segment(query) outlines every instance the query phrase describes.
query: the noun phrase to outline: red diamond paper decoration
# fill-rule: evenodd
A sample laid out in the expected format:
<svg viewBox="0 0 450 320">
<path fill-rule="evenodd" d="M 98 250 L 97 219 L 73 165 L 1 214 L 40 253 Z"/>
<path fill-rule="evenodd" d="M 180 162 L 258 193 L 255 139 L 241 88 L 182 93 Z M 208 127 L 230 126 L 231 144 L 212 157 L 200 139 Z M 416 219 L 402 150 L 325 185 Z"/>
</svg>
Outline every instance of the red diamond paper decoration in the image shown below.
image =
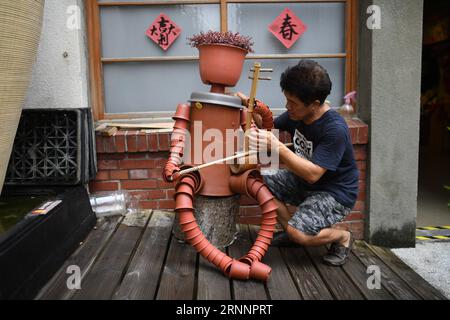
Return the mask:
<svg viewBox="0 0 450 320">
<path fill-rule="evenodd" d="M 278 38 L 283 45 L 287 48 L 290 48 L 298 39 L 301 36 L 306 32 L 307 26 L 303 23 L 301 19 L 296 16 L 290 9 L 286 8 L 272 23 L 269 27 L 269 31 L 277 38 Z"/>
<path fill-rule="evenodd" d="M 167 15 L 161 13 L 155 20 L 152 24 L 146 31 L 146 35 L 162 48 L 162 49 L 166 51 L 181 33 L 182 29 L 175 24 Z"/>
</svg>

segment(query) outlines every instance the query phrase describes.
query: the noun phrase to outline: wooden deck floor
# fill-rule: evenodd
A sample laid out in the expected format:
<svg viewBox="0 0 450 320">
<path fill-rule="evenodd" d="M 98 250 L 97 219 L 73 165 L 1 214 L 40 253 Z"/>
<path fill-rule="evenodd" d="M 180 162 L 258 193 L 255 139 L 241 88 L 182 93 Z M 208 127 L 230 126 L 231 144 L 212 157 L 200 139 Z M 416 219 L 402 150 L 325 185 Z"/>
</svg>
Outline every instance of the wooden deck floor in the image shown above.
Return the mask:
<svg viewBox="0 0 450 320">
<path fill-rule="evenodd" d="M 324 265 L 320 260 L 327 248 L 285 248 L 271 247 L 265 257 L 264 262 L 272 267 L 272 275 L 266 284 L 254 281 L 236 281 L 226 278 L 221 272 L 198 255 L 193 248 L 188 245 L 178 243 L 171 234 L 174 218 L 173 212 L 147 211 L 137 217 L 115 218 L 99 221 L 96 229 L 92 231 L 84 242 L 40 292 L 35 299 L 159 299 L 168 300 L 175 299 L 262 300 L 271 299 L 275 300 L 326 299 L 446 299 L 443 295 L 429 284 L 388 250 L 382 248 L 370 246 L 363 242 L 356 242 L 355 247 L 347 263 L 342 267 L 337 268 Z M 239 225 L 239 239 L 227 250 L 232 257 L 239 257 L 247 253 L 257 230 L 256 226 Z M 81 273 L 81 289 L 67 289 L 67 280 L 72 275 L 65 272 L 70 265 L 79 266 Z M 367 289 L 367 279 L 372 274 L 367 273 L 368 266 L 379 266 L 381 273 L 381 289 Z"/>
</svg>

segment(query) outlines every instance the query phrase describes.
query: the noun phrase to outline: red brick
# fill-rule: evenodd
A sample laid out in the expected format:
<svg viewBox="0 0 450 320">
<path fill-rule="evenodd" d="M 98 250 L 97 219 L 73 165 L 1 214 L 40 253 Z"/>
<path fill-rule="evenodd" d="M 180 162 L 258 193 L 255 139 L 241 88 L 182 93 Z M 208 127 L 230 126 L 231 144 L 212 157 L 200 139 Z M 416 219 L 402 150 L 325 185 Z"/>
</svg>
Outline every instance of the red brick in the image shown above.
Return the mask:
<svg viewBox="0 0 450 320">
<path fill-rule="evenodd" d="M 96 151 L 97 153 L 101 153 L 105 152 L 104 147 L 103 141 L 103 137 L 98 135 L 97 134 L 95 138 L 96 140 Z"/>
<path fill-rule="evenodd" d="M 129 191 L 129 194 L 133 197 L 139 200 L 140 201 L 145 201 L 150 200 L 149 193 L 149 191 Z"/>
<path fill-rule="evenodd" d="M 137 151 L 140 152 L 144 152 L 148 151 L 147 137 L 145 133 L 139 133 L 137 137 Z"/>
<path fill-rule="evenodd" d="M 355 160 L 358 161 L 364 161 L 368 158 L 367 157 L 366 145 L 354 145 L 354 150 Z"/>
<path fill-rule="evenodd" d="M 359 179 L 362 180 L 366 180 L 366 170 L 360 170 L 359 173 Z"/>
<path fill-rule="evenodd" d="M 105 153 L 116 153 L 116 149 L 114 137 L 112 136 L 110 137 L 105 137 L 104 141 Z"/>
<path fill-rule="evenodd" d="M 348 215 L 347 215 L 344 221 L 348 222 L 349 221 L 356 221 L 363 220 L 364 218 L 364 214 L 360 212 L 352 212 Z"/>
<path fill-rule="evenodd" d="M 364 212 L 365 208 L 365 202 L 363 201 L 356 201 L 355 206 L 354 205 L 353 211 L 357 211 Z"/>
<path fill-rule="evenodd" d="M 124 159 L 126 160 L 121 160 L 119 163 L 119 167 L 122 169 L 150 169 L 154 163 L 154 161 L 150 159 L 141 159 L 143 160 L 137 159 Z"/>
<path fill-rule="evenodd" d="M 116 160 L 99 160 L 98 163 L 98 167 L 100 170 L 117 169 L 118 169 L 118 161 Z"/>
<path fill-rule="evenodd" d="M 120 182 L 123 189 L 133 190 L 150 189 L 155 189 L 157 186 L 156 180 L 125 180 Z"/>
<path fill-rule="evenodd" d="M 140 201 L 139 204 L 142 209 L 158 209 L 158 201 Z"/>
<path fill-rule="evenodd" d="M 110 173 L 110 178 L 113 180 L 125 180 L 129 178 L 128 174 L 128 170 L 111 170 Z"/>
<path fill-rule="evenodd" d="M 173 189 L 169 189 L 165 190 L 166 192 L 166 199 L 174 199 L 175 194 L 175 190 Z"/>
<path fill-rule="evenodd" d="M 349 228 L 349 223 L 347 222 L 341 222 L 339 223 L 338 223 L 332 226 L 333 228 L 341 230 L 348 230 Z"/>
<path fill-rule="evenodd" d="M 115 136 L 115 140 L 116 148 L 117 152 L 122 153 L 126 152 L 127 149 L 126 144 L 126 131 L 125 131 L 121 130 L 123 131 L 118 131 Z"/>
<path fill-rule="evenodd" d="M 158 208 L 161 209 L 175 209 L 175 201 L 173 200 L 159 200 L 158 203 Z"/>
<path fill-rule="evenodd" d="M 162 177 L 162 171 L 164 170 L 157 168 L 159 169 L 149 169 L 148 172 L 149 178 L 153 178 L 158 179 Z"/>
<path fill-rule="evenodd" d="M 260 216 L 261 214 L 261 208 L 260 210 L 259 206 L 241 206 L 240 209 L 240 216 Z"/>
<path fill-rule="evenodd" d="M 349 228 L 351 232 L 352 231 L 354 238 L 358 240 L 362 240 L 364 237 L 364 221 L 358 221 L 356 222 L 352 222 L 349 224 Z"/>
<path fill-rule="evenodd" d="M 128 130 L 126 139 L 127 141 L 127 152 L 137 152 L 137 135 L 138 131 L 129 131 Z"/>
<path fill-rule="evenodd" d="M 125 153 L 103 153 L 99 154 L 98 152 L 97 157 L 97 159 L 100 160 L 118 160 L 125 159 L 126 155 Z"/>
<path fill-rule="evenodd" d="M 258 204 L 257 201 L 245 195 L 242 195 L 240 201 L 240 205 L 243 206 L 256 205 Z"/>
<path fill-rule="evenodd" d="M 158 151 L 158 136 L 156 133 L 152 133 L 147 135 L 148 147 L 149 151 L 155 152 Z"/>
<path fill-rule="evenodd" d="M 244 224 L 259 225 L 260 225 L 262 220 L 261 216 L 239 216 L 238 219 L 238 223 Z"/>
<path fill-rule="evenodd" d="M 366 199 L 366 191 L 364 190 L 360 190 L 357 198 L 358 201 L 365 201 Z"/>
<path fill-rule="evenodd" d="M 103 180 L 107 180 L 111 179 L 109 177 L 109 172 L 107 171 L 98 171 L 96 175 L 95 180 L 99 181 Z"/>
<path fill-rule="evenodd" d="M 148 198 L 149 200 L 166 199 L 166 192 L 163 191 L 165 190 L 152 190 L 148 192 Z"/>
<path fill-rule="evenodd" d="M 157 188 L 161 189 L 165 189 L 172 188 L 175 186 L 173 185 L 175 184 L 166 182 L 161 178 L 157 180 Z"/>
<path fill-rule="evenodd" d="M 89 184 L 90 190 L 91 191 L 95 192 L 98 191 L 114 191 L 119 189 L 119 186 L 117 182 L 100 182 L 94 181 Z"/>
<path fill-rule="evenodd" d="M 367 163 L 365 162 L 367 161 L 357 161 L 356 164 L 357 162 L 357 166 L 359 170 L 366 170 Z"/>
<path fill-rule="evenodd" d="M 170 142 L 170 135 L 167 133 L 161 133 L 159 134 L 158 135 L 158 150 L 161 151 L 167 151 L 169 150 Z"/>
<path fill-rule="evenodd" d="M 354 127 L 350 127 L 352 128 L 348 128 L 350 129 L 350 133 L 351 139 L 353 145 L 357 144 L 358 140 L 358 128 Z"/>
<path fill-rule="evenodd" d="M 367 144 L 368 142 L 368 126 L 358 127 L 358 134 L 357 132 L 358 137 L 357 139 L 357 143 L 362 144 Z"/>
<path fill-rule="evenodd" d="M 154 168 L 164 168 L 165 165 L 168 159 L 169 158 L 155 158 L 153 159 L 154 161 Z"/>
<path fill-rule="evenodd" d="M 127 157 L 125 158 L 130 159 L 137 159 L 146 160 L 148 157 L 148 153 L 145 153 L 140 152 L 136 153 L 127 153 Z"/>
<path fill-rule="evenodd" d="M 131 170 L 129 171 L 129 175 L 130 179 L 148 179 L 149 177 L 149 173 L 147 169 L 138 169 L 136 170 Z"/>
<path fill-rule="evenodd" d="M 366 188 L 366 184 L 365 180 L 360 180 L 359 182 L 359 186 L 358 186 L 360 191 L 364 190 L 365 192 Z"/>
</svg>

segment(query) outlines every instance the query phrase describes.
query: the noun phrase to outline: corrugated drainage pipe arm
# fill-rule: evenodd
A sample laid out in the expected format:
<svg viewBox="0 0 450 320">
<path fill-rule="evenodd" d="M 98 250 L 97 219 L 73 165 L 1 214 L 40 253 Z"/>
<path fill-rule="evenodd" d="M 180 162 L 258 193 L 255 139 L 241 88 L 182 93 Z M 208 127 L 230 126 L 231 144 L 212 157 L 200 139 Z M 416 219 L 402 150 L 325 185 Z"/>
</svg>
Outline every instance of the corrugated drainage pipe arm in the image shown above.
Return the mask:
<svg viewBox="0 0 450 320">
<path fill-rule="evenodd" d="M 186 131 L 188 130 L 190 119 L 190 105 L 186 104 L 178 104 L 176 112 L 173 118 L 175 121 L 171 138 L 171 142 L 168 161 L 166 163 L 163 172 L 163 178 L 165 182 L 170 182 L 178 178 L 179 167 L 181 166 L 185 145 L 186 135 Z"/>
</svg>

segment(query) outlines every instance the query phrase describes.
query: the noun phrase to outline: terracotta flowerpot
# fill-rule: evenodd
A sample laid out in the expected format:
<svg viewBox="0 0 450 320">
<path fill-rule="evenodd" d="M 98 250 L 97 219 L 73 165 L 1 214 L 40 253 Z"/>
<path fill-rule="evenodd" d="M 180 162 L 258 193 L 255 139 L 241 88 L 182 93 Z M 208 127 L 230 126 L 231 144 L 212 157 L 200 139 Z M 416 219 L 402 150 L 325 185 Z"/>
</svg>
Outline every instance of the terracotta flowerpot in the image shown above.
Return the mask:
<svg viewBox="0 0 450 320">
<path fill-rule="evenodd" d="M 278 207 L 274 201 L 271 201 L 272 199 L 261 205 L 261 208 L 262 212 L 267 213 L 274 211 L 278 209 Z M 276 218 L 276 213 L 275 216 Z"/>
<path fill-rule="evenodd" d="M 190 121 L 190 105 L 188 104 L 179 104 L 177 107 L 177 109 L 175 115 L 171 118 L 175 120 L 181 119 L 180 120 Z"/>
<path fill-rule="evenodd" d="M 198 225 L 196 221 L 195 220 L 193 221 L 182 224 L 181 229 L 184 232 L 186 232 L 194 229 L 198 227 Z"/>
<path fill-rule="evenodd" d="M 42 17 L 44 4 L 44 0 L 3 0 L 0 6 L 0 110 L 0 192 L 2 188 L 17 128 L 19 123 L 22 107 L 28 87 L 32 69 L 38 47 L 41 31 Z"/>
<path fill-rule="evenodd" d="M 202 81 L 206 84 L 227 86 L 228 87 L 234 87 L 239 80 L 247 51 L 239 47 L 221 44 L 206 44 L 198 46 L 199 54 L 199 68 Z"/>
<path fill-rule="evenodd" d="M 257 233 L 260 235 L 266 238 L 271 240 L 272 238 L 273 240 L 273 232 L 268 231 L 263 229 L 262 229 Z"/>
<path fill-rule="evenodd" d="M 262 281 L 266 281 L 268 279 L 272 269 L 268 266 L 258 261 L 254 261 L 252 264 L 250 271 L 250 278 Z"/>
</svg>

